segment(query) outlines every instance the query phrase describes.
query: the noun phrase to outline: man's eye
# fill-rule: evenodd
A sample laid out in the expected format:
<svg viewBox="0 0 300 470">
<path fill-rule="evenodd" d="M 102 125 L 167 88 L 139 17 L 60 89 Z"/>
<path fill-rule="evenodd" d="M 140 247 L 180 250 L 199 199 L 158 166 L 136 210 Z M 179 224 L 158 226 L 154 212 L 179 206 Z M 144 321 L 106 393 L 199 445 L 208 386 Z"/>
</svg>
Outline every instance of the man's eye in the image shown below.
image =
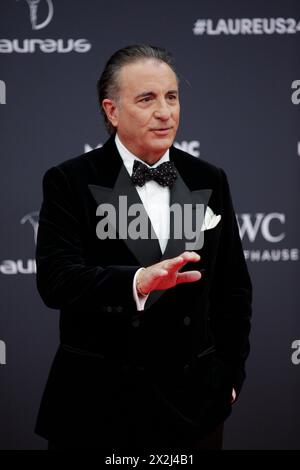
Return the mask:
<svg viewBox="0 0 300 470">
<path fill-rule="evenodd" d="M 149 97 L 146 97 L 140 100 L 140 102 L 148 102 L 152 99 L 149 95 Z"/>
<path fill-rule="evenodd" d="M 177 96 L 175 95 L 168 95 L 168 98 L 171 100 L 176 100 L 177 98 Z"/>
</svg>

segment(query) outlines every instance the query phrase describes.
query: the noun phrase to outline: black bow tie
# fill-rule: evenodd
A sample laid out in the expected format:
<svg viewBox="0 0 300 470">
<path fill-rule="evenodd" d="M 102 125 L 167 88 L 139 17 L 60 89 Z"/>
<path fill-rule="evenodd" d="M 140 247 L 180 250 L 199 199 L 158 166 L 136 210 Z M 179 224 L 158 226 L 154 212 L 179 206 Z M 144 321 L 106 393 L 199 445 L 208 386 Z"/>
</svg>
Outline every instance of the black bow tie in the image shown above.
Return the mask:
<svg viewBox="0 0 300 470">
<path fill-rule="evenodd" d="M 177 172 L 173 162 L 165 162 L 161 164 L 154 168 L 149 168 L 143 163 L 135 159 L 133 167 L 133 172 L 131 178 L 134 184 L 139 186 L 143 186 L 147 181 L 151 180 L 155 180 L 159 184 L 165 187 L 166 186 L 172 187 L 177 177 Z"/>
</svg>

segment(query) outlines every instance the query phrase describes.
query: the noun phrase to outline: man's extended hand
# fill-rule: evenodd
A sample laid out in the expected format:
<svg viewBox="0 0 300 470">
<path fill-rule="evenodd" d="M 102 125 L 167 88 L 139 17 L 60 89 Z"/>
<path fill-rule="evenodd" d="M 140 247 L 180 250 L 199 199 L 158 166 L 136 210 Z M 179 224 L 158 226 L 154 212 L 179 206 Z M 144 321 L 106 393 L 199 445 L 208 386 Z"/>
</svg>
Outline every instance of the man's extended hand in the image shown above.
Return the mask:
<svg viewBox="0 0 300 470">
<path fill-rule="evenodd" d="M 189 252 L 185 251 L 180 255 L 174 258 L 164 260 L 148 267 L 138 273 L 137 278 L 138 291 L 142 292 L 143 294 L 147 294 L 155 290 L 166 290 L 178 284 L 198 281 L 201 277 L 201 272 L 197 271 L 187 271 L 182 273 L 178 271 L 185 265 L 190 262 L 197 262 L 200 260 L 200 256 L 194 252 Z"/>
</svg>

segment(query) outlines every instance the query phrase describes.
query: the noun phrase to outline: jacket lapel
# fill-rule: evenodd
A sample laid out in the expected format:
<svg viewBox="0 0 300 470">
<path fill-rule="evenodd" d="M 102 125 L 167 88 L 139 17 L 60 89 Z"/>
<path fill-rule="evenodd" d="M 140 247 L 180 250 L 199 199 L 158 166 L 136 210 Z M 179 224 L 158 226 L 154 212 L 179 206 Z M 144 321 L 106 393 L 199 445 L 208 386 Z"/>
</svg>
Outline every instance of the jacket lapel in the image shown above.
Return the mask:
<svg viewBox="0 0 300 470">
<path fill-rule="evenodd" d="M 154 231 L 153 227 L 136 189 L 127 171 L 112 139 L 109 140 L 102 149 L 106 153 L 102 157 L 98 156 L 97 166 L 101 160 L 101 171 L 99 167 L 99 175 L 103 176 L 106 172 L 106 168 L 109 167 L 110 178 L 106 178 L 110 182 L 110 186 L 94 185 L 90 184 L 89 189 L 97 203 L 98 206 L 104 204 L 110 204 L 115 211 L 115 216 L 112 214 L 108 216 L 112 229 L 124 242 L 131 251 L 141 266 L 148 266 L 158 262 L 162 255 L 157 237 Z M 136 217 L 140 219 L 146 227 L 143 238 L 132 238 L 131 224 Z M 132 215 L 127 214 L 129 209 L 137 212 Z M 140 230 L 138 226 L 136 230 Z M 130 236 L 127 232 L 130 231 Z M 107 159 L 109 162 L 107 166 Z"/>
<path fill-rule="evenodd" d="M 191 217 L 191 226 L 195 228 L 196 226 L 196 210 L 197 204 L 203 205 L 203 217 L 212 191 L 211 189 L 202 189 L 190 190 L 182 176 L 186 176 L 188 179 L 188 173 L 183 168 L 181 163 L 177 157 L 176 149 L 173 146 L 170 150 L 170 160 L 174 162 L 178 172 L 178 176 L 173 186 L 170 191 L 170 207 L 177 205 L 181 208 L 181 214 L 183 215 L 186 206 L 192 208 Z M 195 240 L 191 240 L 187 232 L 183 226 L 182 219 L 175 222 L 176 223 L 182 223 L 181 230 L 182 235 L 179 239 L 175 235 L 181 232 L 174 224 L 174 218 L 170 215 L 170 236 L 165 250 L 159 261 L 176 257 L 185 251 L 189 251 L 189 247 L 192 241 L 197 247 L 203 236 L 203 243 L 204 241 L 204 232 L 197 231 L 197 235 Z M 159 291 L 154 291 L 149 295 L 144 308 L 147 309 L 161 297 L 166 291 L 163 290 Z M 202 224 L 203 220 L 201 220 L 201 226 Z"/>
<path fill-rule="evenodd" d="M 98 154 L 94 159 L 94 164 L 97 168 L 98 180 L 103 184 L 89 184 L 89 189 L 98 206 L 104 204 L 110 204 L 115 211 L 115 215 L 107 217 L 114 233 L 118 234 L 119 238 L 122 238 L 137 260 L 138 265 L 148 266 L 163 260 L 175 257 L 187 250 L 191 240 L 183 229 L 181 238 L 176 237 L 176 228 L 173 217 L 170 217 L 170 236 L 165 251 L 161 253 L 159 242 L 143 204 L 117 150 L 113 136 L 100 150 L 102 155 Z M 170 153 L 170 160 L 173 161 L 178 171 L 178 176 L 170 192 L 170 206 L 178 205 L 183 212 L 185 203 L 192 208 L 192 223 L 195 228 L 196 204 L 203 204 L 205 212 L 212 191 L 208 189 L 192 189 L 187 185 L 190 173 L 184 162 L 184 156 L 171 146 Z M 145 238 L 138 238 L 134 239 L 127 233 L 131 222 L 138 216 L 146 225 Z M 165 291 L 154 291 L 149 296 L 145 305 L 146 310 L 163 295 Z M 128 215 L 128 208 L 138 209 L 138 212 Z M 203 235 L 199 231 L 198 238 Z M 128 230 L 124 231 L 125 225 Z"/>
</svg>

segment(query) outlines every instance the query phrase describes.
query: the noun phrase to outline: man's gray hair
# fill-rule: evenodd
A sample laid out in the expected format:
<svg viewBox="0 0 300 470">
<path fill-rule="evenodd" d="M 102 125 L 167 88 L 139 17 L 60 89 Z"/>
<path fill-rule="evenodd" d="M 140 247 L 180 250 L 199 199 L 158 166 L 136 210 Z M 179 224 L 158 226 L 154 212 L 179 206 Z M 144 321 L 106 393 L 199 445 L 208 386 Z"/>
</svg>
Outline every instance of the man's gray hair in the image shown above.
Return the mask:
<svg viewBox="0 0 300 470">
<path fill-rule="evenodd" d="M 102 106 L 102 101 L 107 98 L 114 100 L 118 100 L 119 90 L 119 77 L 121 69 L 124 66 L 141 60 L 152 59 L 166 63 L 174 72 L 178 82 L 178 78 L 171 53 L 162 48 L 149 45 L 143 44 L 141 45 L 131 45 L 116 51 L 109 59 L 97 83 L 97 87 L 98 97 L 106 128 L 109 134 L 114 134 L 116 131 L 115 127 L 110 123 Z"/>
</svg>

